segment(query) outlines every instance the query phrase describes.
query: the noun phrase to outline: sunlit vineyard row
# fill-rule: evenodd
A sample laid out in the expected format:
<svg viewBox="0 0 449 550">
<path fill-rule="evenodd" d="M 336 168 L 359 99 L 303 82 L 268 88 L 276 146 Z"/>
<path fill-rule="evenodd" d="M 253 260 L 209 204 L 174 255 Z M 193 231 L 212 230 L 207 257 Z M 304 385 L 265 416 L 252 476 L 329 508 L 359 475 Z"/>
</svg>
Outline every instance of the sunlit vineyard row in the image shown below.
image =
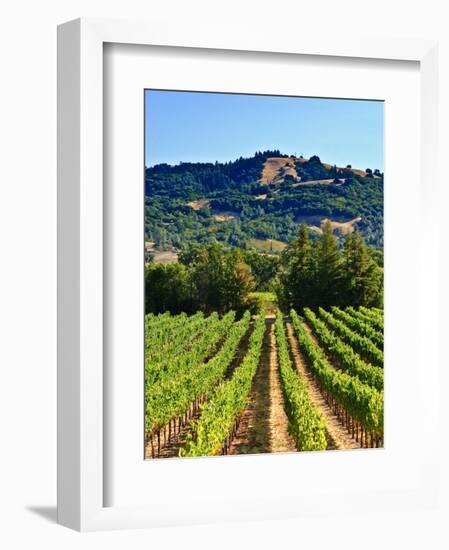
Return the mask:
<svg viewBox="0 0 449 550">
<path fill-rule="evenodd" d="M 199 313 L 192 315 L 146 315 L 145 323 L 145 458 L 209 456 L 263 452 L 313 451 L 383 446 L 384 432 L 384 395 L 383 312 L 374 308 L 332 308 L 326 309 L 291 311 L 286 314 L 275 308 L 268 312 L 262 308 L 258 314 L 229 312 L 224 315 Z"/>
</svg>

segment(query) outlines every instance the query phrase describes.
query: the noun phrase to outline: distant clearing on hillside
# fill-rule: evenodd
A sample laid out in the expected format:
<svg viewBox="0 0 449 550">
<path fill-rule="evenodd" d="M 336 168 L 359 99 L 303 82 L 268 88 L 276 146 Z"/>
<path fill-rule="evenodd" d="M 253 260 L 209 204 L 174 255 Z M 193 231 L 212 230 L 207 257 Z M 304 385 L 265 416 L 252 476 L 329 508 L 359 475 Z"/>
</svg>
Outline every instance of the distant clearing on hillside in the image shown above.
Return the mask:
<svg viewBox="0 0 449 550">
<path fill-rule="evenodd" d="M 300 179 L 297 174 L 295 166 L 296 158 L 284 157 L 272 157 L 267 159 L 264 165 L 260 181 L 263 184 L 282 183 L 285 179 L 286 176 L 291 176 L 298 182 Z"/>
<path fill-rule="evenodd" d="M 248 244 L 260 252 L 267 253 L 278 253 L 283 251 L 287 247 L 286 243 L 273 239 L 266 239 L 266 240 L 251 238 L 253 239 L 249 239 Z"/>
<path fill-rule="evenodd" d="M 212 216 L 212 217 L 215 221 L 222 222 L 231 221 L 229 220 L 237 219 L 240 215 L 236 212 L 228 211 L 216 211 Z"/>
<path fill-rule="evenodd" d="M 178 256 L 175 252 L 169 251 L 157 251 L 159 252 L 155 252 L 153 258 L 156 263 L 160 263 L 164 264 L 176 262 L 178 261 Z"/>
<path fill-rule="evenodd" d="M 239 213 L 235 211 L 227 211 L 215 210 L 211 216 L 215 221 L 220 222 L 224 222 L 239 218 Z M 187 205 L 195 211 L 199 211 L 211 207 L 211 201 L 206 199 L 201 199 L 188 202 Z"/>
<path fill-rule="evenodd" d="M 187 205 L 196 211 L 209 207 L 210 203 L 210 200 L 204 199 L 199 199 L 201 200 L 196 200 L 188 202 Z"/>
<path fill-rule="evenodd" d="M 338 235 L 343 236 L 353 232 L 356 224 L 362 220 L 361 216 L 349 220 L 335 219 L 331 219 L 318 216 L 302 216 L 296 221 L 299 223 L 304 223 L 308 225 L 311 230 L 315 232 L 320 234 L 322 233 L 322 229 L 326 221 L 329 221 L 333 232 Z"/>
<path fill-rule="evenodd" d="M 288 175 L 297 183 L 293 183 L 293 186 L 304 185 L 311 185 L 332 184 L 334 180 L 332 179 L 327 179 L 308 181 L 303 182 L 297 173 L 295 164 L 299 162 L 303 164 L 307 162 L 307 159 L 299 157 L 270 157 L 265 161 L 260 179 L 260 183 L 265 185 L 283 183 Z M 350 168 L 350 170 L 355 174 L 364 177 L 368 174 L 363 170 Z M 322 166 L 328 170 L 332 169 L 334 165 L 327 163 L 322 163 Z M 338 170 L 343 170 L 343 167 L 337 167 Z"/>
<path fill-rule="evenodd" d="M 363 219 L 361 217 L 357 217 L 353 219 L 346 222 L 341 222 L 329 220 L 330 221 L 333 232 L 342 235 L 346 235 L 354 231 L 355 225 Z M 322 225 L 327 221 L 328 220 L 323 220 Z"/>
</svg>

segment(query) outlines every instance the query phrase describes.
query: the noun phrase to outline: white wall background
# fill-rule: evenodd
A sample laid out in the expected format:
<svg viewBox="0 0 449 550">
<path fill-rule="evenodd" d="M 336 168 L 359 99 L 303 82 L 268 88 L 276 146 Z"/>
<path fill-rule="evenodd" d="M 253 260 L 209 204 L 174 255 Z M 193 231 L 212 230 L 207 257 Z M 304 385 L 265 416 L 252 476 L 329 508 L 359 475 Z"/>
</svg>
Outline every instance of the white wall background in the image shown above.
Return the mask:
<svg viewBox="0 0 449 550">
<path fill-rule="evenodd" d="M 300 33 L 302 28 L 314 28 L 317 33 L 330 34 L 365 32 L 370 35 L 421 37 L 441 40 L 441 64 L 440 97 L 447 99 L 440 106 L 441 125 L 440 150 L 441 165 L 446 162 L 449 146 L 445 129 L 449 122 L 449 38 L 443 1 L 433 0 L 412 3 L 406 0 L 377 0 L 370 2 L 352 0 L 299 2 L 295 0 L 229 0 L 225 2 L 168 0 L 155 3 L 148 0 L 39 0 L 16 0 L 2 3 L 0 22 L 0 95 L 0 243 L 0 546 L 9 549 L 32 547 L 63 548 L 96 548 L 106 545 L 110 548 L 168 548 L 308 548 L 376 548 L 380 546 L 408 548 L 448 548 L 449 536 L 442 523 L 449 517 L 447 472 L 443 472 L 443 508 L 413 517 L 399 512 L 394 516 L 358 517 L 344 522 L 340 519 L 290 521 L 123 532 L 85 534 L 81 535 L 55 525 L 56 481 L 56 24 L 81 16 L 145 19 L 155 18 L 168 25 L 171 18 L 181 18 L 197 35 L 209 23 L 217 20 L 229 26 L 230 35 L 235 24 L 268 36 L 272 25 L 280 25 L 290 34 Z M 441 396 L 445 396 L 449 376 L 443 372 Z M 447 440 L 447 405 L 443 399 L 444 427 Z M 435 216 L 443 216 L 448 210 L 442 195 L 441 210 Z M 446 264 L 442 280 L 449 280 Z"/>
</svg>

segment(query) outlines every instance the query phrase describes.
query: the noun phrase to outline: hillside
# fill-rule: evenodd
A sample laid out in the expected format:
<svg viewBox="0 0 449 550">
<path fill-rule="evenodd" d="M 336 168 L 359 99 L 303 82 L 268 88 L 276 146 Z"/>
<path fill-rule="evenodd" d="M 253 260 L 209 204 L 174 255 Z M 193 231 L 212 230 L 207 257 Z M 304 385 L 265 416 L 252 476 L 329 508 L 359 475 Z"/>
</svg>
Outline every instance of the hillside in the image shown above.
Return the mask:
<svg viewBox="0 0 449 550">
<path fill-rule="evenodd" d="M 266 160 L 263 166 L 260 182 L 267 185 L 275 183 L 283 183 L 288 175 L 295 181 L 300 181 L 300 177 L 298 175 L 296 170 L 295 159 L 288 157 L 271 157 Z"/>
<path fill-rule="evenodd" d="M 155 251 L 177 251 L 186 243 L 206 243 L 217 241 L 233 246 L 278 252 L 296 236 L 300 223 L 306 223 L 317 236 L 325 220 L 330 220 L 335 235 L 342 238 L 357 227 L 368 245 L 378 247 L 383 246 L 383 174 L 377 171 L 339 167 L 324 163 L 316 155 L 309 158 L 288 156 L 277 151 L 266 151 L 249 158 L 242 158 L 226 163 L 183 163 L 173 166 L 162 164 L 146 169 L 145 194 L 146 239 Z M 281 244 L 272 245 L 270 241 Z"/>
</svg>

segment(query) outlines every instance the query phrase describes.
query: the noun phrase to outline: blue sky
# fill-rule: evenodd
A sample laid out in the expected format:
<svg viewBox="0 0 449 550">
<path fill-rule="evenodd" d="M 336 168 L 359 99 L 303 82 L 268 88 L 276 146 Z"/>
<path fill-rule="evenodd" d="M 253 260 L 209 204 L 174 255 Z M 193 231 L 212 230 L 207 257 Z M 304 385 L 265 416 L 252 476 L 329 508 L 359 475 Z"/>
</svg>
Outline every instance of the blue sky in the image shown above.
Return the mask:
<svg viewBox="0 0 449 550">
<path fill-rule="evenodd" d="M 322 161 L 343 166 L 350 164 L 355 168 L 378 168 L 383 172 L 383 135 L 384 131 L 383 102 L 369 101 L 230 94 L 199 92 L 183 92 L 146 90 L 145 95 L 145 166 L 163 163 L 175 164 L 188 161 L 205 162 L 226 161 L 253 155 L 256 150 L 279 149 L 282 153 L 302 155 L 306 157 L 316 154 Z"/>
</svg>

